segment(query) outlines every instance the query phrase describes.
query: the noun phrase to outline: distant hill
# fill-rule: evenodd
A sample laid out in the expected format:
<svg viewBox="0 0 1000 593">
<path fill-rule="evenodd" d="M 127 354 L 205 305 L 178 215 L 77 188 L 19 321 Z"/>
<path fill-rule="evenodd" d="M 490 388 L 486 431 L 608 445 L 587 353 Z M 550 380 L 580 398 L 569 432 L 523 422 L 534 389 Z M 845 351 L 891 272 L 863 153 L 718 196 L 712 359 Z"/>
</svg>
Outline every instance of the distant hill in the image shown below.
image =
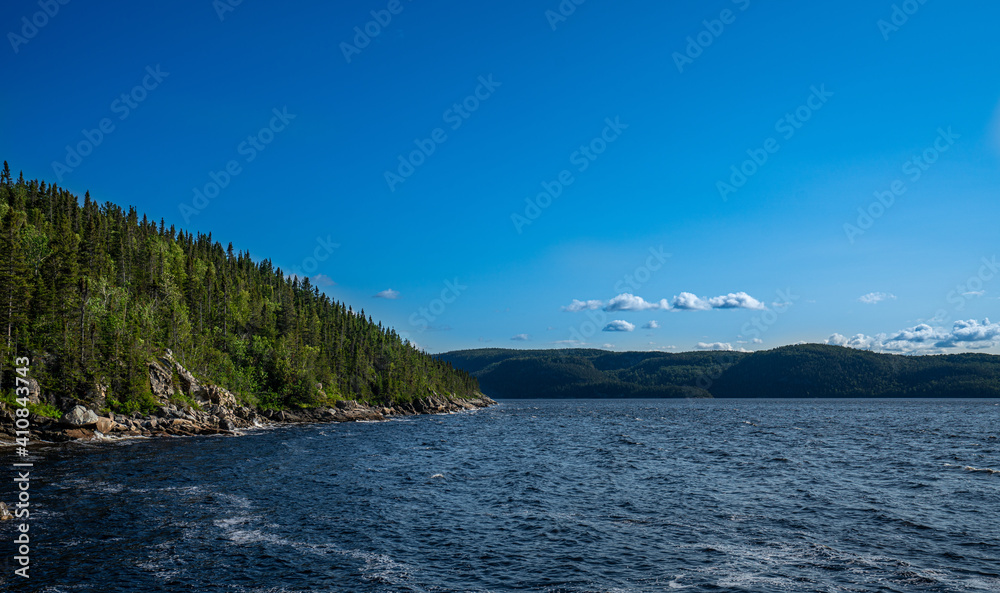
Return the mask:
<svg viewBox="0 0 1000 593">
<path fill-rule="evenodd" d="M 611 352 L 593 349 L 534 350 L 480 349 L 448 352 L 437 356 L 477 378 L 483 392 L 495 398 L 543 398 L 740 397 L 765 398 L 813 397 L 824 398 L 883 397 L 1000 397 L 1000 356 L 985 354 L 964 354 L 921 356 L 890 355 L 821 344 L 804 344 L 751 353 L 707 351 L 676 353 L 648 352 Z"/>
</svg>

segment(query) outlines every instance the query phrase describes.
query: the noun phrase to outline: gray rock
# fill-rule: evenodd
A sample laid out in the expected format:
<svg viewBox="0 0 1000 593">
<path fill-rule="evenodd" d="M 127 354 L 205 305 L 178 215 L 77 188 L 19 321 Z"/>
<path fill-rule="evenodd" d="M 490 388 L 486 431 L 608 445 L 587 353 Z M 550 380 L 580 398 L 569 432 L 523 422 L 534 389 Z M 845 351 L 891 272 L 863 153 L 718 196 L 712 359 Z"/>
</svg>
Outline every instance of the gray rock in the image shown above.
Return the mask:
<svg viewBox="0 0 1000 593">
<path fill-rule="evenodd" d="M 238 402 L 233 394 L 224 388 L 214 385 L 210 385 L 204 388 L 204 395 L 207 400 L 213 404 L 224 407 L 230 408 L 234 408 L 238 406 Z"/>
<path fill-rule="evenodd" d="M 33 378 L 28 378 L 28 399 L 30 403 L 36 404 L 40 403 L 41 399 L 41 391 L 40 386 L 37 381 Z"/>
<path fill-rule="evenodd" d="M 190 372 L 173 358 L 168 350 L 167 357 L 161 360 L 172 365 L 178 376 L 181 390 L 189 395 L 196 398 L 201 396 L 204 388 Z"/>
<path fill-rule="evenodd" d="M 77 405 L 61 417 L 61 423 L 78 428 L 93 427 L 97 425 L 99 418 L 94 412 L 82 406 Z"/>
<path fill-rule="evenodd" d="M 150 362 L 148 368 L 150 383 L 153 396 L 162 401 L 166 400 L 175 394 L 173 383 L 173 378 L 171 369 L 158 362 Z"/>
</svg>

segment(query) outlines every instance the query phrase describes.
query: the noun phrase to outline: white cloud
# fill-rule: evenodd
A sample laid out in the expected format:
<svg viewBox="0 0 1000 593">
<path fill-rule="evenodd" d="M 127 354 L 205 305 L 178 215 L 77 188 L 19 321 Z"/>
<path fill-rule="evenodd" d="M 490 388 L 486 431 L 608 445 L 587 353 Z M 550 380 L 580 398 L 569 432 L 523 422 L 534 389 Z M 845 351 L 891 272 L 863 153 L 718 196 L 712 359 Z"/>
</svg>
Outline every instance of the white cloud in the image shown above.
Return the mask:
<svg viewBox="0 0 1000 593">
<path fill-rule="evenodd" d="M 890 293 L 876 292 L 872 292 L 857 298 L 858 301 L 865 304 L 876 304 L 885 300 L 895 300 L 896 296 Z"/>
<path fill-rule="evenodd" d="M 695 347 L 701 350 L 728 351 L 732 351 L 734 350 L 733 346 L 729 343 L 716 342 L 712 343 L 699 342 Z"/>
<path fill-rule="evenodd" d="M 517 334 L 509 338 L 513 341 L 529 341 L 530 339 L 530 335 L 525 333 L 520 333 L 522 334 Z"/>
<path fill-rule="evenodd" d="M 381 291 L 374 295 L 374 298 L 380 298 L 394 300 L 399 298 L 400 294 L 398 291 L 391 289 L 388 289 Z"/>
<path fill-rule="evenodd" d="M 987 291 L 983 290 L 979 290 L 977 291 L 970 291 L 962 293 L 962 296 L 971 297 L 981 297 L 985 295 Z"/>
<path fill-rule="evenodd" d="M 877 337 L 868 336 L 864 334 L 857 334 L 851 337 L 847 337 L 839 333 L 835 333 L 825 340 L 826 344 L 865 350 L 869 350 L 874 349 L 874 346 L 880 343 Z"/>
<path fill-rule="evenodd" d="M 598 309 L 604 306 L 604 302 L 599 300 L 592 300 L 582 301 L 574 298 L 570 305 L 563 307 L 562 310 L 568 312 L 578 312 L 586 310 L 593 310 Z"/>
<path fill-rule="evenodd" d="M 712 308 L 723 309 L 730 309 L 737 308 L 758 310 L 762 310 L 766 308 L 764 304 L 746 293 L 747 292 L 739 292 L 737 293 L 730 293 L 727 295 L 710 298 L 706 300 Z"/>
<path fill-rule="evenodd" d="M 623 320 L 614 320 L 607 324 L 602 331 L 609 332 L 631 332 L 635 330 L 635 325 Z"/>
<path fill-rule="evenodd" d="M 672 308 L 683 310 L 707 310 L 711 309 L 711 305 L 705 300 L 692 293 L 686 292 L 681 292 L 680 295 L 674 297 L 672 303 Z"/>
<path fill-rule="evenodd" d="M 689 292 L 683 292 L 673 298 L 672 304 L 673 308 L 681 310 L 737 309 L 735 308 L 762 310 L 766 308 L 762 302 L 743 291 L 715 297 L 701 297 Z"/>
<path fill-rule="evenodd" d="M 873 336 L 858 334 L 849 338 L 837 333 L 830 336 L 825 342 L 829 344 L 879 352 L 893 352 L 907 354 L 922 354 L 939 353 L 958 348 L 975 349 L 989 348 L 1000 345 L 1000 323 L 991 323 L 987 318 L 981 322 L 973 319 L 955 321 L 951 328 L 937 327 L 924 323 L 902 330 L 891 335 L 885 334 L 877 334 Z"/>
<path fill-rule="evenodd" d="M 660 327 L 659 323 L 655 320 L 651 320 L 642 327 L 645 329 L 657 329 Z"/>
<path fill-rule="evenodd" d="M 763 340 L 759 338 L 753 338 L 752 341 L 753 344 L 762 344 L 763 342 Z"/>
<path fill-rule="evenodd" d="M 584 300 L 574 299 L 569 305 L 562 307 L 562 311 L 575 312 L 598 309 L 603 307 L 605 311 L 614 312 L 658 310 L 672 310 L 748 309 L 757 310 L 766 310 L 765 304 L 743 291 L 714 297 L 701 297 L 689 292 L 682 292 L 671 300 L 647 301 L 641 297 L 628 293 L 622 293 L 607 302 L 596 300 Z"/>
<path fill-rule="evenodd" d="M 898 332 L 887 341 L 890 342 L 907 342 L 920 343 L 939 341 L 947 336 L 946 332 L 940 328 L 935 328 L 927 324 L 923 323 L 910 328 L 905 329 Z"/>
<path fill-rule="evenodd" d="M 602 348 L 607 349 L 611 349 L 615 348 L 615 345 L 614 344 L 606 343 L 602 345 Z"/>
<path fill-rule="evenodd" d="M 668 309 L 669 305 L 665 299 L 657 303 L 646 302 L 643 298 L 627 293 L 623 293 L 611 299 L 605 307 L 605 311 L 611 312 L 624 311 L 643 311 L 653 309 Z"/>
<path fill-rule="evenodd" d="M 336 284 L 329 276 L 322 274 L 317 274 L 310 277 L 310 280 L 313 285 L 321 287 L 332 286 Z"/>
<path fill-rule="evenodd" d="M 1000 323 L 991 323 L 987 317 L 982 323 L 975 320 L 956 321 L 953 326 L 951 334 L 948 338 L 939 342 L 938 346 L 944 348 L 956 347 L 960 344 L 968 348 L 978 349 L 987 348 L 1000 343 Z"/>
<path fill-rule="evenodd" d="M 557 345 L 576 346 L 582 346 L 587 344 L 586 342 L 578 340 L 570 339 L 564 340 L 554 341 L 551 343 Z"/>
</svg>

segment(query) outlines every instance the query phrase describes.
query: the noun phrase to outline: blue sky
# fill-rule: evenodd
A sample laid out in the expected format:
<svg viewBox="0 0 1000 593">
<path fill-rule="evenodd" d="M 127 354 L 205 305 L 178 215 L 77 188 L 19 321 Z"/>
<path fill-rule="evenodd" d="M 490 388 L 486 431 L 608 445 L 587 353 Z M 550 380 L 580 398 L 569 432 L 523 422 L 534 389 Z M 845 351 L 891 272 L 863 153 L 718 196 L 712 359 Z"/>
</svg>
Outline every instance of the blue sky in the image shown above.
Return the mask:
<svg viewBox="0 0 1000 593">
<path fill-rule="evenodd" d="M 408 0 L 261 3 L 199 0 L 158 3 L 11 0 L 0 11 L 6 43 L 0 54 L 5 83 L 0 99 L 0 154 L 14 169 L 104 201 L 134 205 L 154 219 L 204 233 L 311 279 L 330 295 L 370 314 L 434 353 L 458 348 L 592 346 L 623 350 L 762 349 L 804 341 L 913 353 L 1000 351 L 1000 248 L 997 237 L 1000 137 L 1000 46 L 995 41 L 996 3 L 895 2 L 767 3 L 756 0 L 696 2 L 424 2 Z"/>
</svg>

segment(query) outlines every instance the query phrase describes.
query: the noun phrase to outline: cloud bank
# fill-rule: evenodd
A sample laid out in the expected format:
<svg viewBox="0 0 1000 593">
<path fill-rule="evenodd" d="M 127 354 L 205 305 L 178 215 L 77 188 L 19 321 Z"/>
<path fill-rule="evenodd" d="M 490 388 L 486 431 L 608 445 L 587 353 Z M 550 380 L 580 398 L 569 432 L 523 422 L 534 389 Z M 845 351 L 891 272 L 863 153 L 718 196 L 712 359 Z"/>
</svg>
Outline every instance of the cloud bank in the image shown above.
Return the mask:
<svg viewBox="0 0 1000 593">
<path fill-rule="evenodd" d="M 763 303 L 743 291 L 714 297 L 701 297 L 689 292 L 682 292 L 671 300 L 661 299 L 655 302 L 647 301 L 641 297 L 628 293 L 622 293 L 606 302 L 599 300 L 585 300 L 574 299 L 569 305 L 562 307 L 562 311 L 573 312 L 601 309 L 608 312 L 642 311 L 655 310 L 680 310 L 687 311 L 721 309 L 740 309 L 763 310 L 767 308 Z"/>
<path fill-rule="evenodd" d="M 950 328 L 932 326 L 924 323 L 891 334 L 877 334 L 873 336 L 859 334 L 849 337 L 836 333 L 832 335 L 825 341 L 828 344 L 881 352 L 889 352 L 907 354 L 928 354 L 945 352 L 950 349 L 962 348 L 975 350 L 989 348 L 1000 345 L 1000 323 L 993 323 L 987 318 L 981 322 L 976 319 L 955 321 Z"/>
<path fill-rule="evenodd" d="M 742 348 L 736 349 L 730 343 L 716 342 L 710 343 L 700 342 L 696 344 L 696 348 L 700 350 L 722 351 L 726 351 L 749 352 Z"/>
</svg>

